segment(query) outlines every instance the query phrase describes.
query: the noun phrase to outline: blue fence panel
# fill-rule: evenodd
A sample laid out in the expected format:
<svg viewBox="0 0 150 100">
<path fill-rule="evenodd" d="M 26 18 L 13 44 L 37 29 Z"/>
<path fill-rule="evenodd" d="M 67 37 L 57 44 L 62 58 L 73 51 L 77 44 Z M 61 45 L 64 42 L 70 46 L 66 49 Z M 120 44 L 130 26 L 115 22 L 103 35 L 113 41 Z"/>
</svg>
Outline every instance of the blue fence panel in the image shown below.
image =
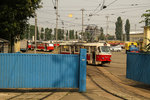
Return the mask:
<svg viewBox="0 0 150 100">
<path fill-rule="evenodd" d="M 86 91 L 86 54 L 87 50 L 86 49 L 82 49 L 80 52 L 80 73 L 79 86 L 79 91 L 82 92 Z"/>
<path fill-rule="evenodd" d="M 150 84 L 150 77 L 149 79 L 150 73 L 150 54 L 133 53 L 132 53 L 128 53 L 127 56 L 127 66 L 126 77 L 133 80 L 141 82 L 148 84 Z"/>
<path fill-rule="evenodd" d="M 19 53 L 11 54 L 0 54 L 0 88 L 79 88 L 79 91 L 82 92 L 86 91 L 86 49 L 81 49 L 80 56 L 78 55 L 73 55 L 53 54 L 23 54 Z"/>
</svg>

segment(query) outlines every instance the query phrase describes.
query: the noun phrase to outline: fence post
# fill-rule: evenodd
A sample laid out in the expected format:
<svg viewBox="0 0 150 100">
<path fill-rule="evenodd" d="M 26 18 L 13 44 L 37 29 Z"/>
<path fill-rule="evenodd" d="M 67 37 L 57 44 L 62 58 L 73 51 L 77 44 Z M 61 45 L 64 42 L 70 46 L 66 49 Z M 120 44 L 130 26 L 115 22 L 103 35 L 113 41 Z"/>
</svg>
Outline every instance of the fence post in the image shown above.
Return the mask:
<svg viewBox="0 0 150 100">
<path fill-rule="evenodd" d="M 79 75 L 80 73 L 79 78 L 79 92 L 85 92 L 86 90 L 86 51 L 88 50 L 84 49 L 80 49 L 80 70 Z"/>
</svg>

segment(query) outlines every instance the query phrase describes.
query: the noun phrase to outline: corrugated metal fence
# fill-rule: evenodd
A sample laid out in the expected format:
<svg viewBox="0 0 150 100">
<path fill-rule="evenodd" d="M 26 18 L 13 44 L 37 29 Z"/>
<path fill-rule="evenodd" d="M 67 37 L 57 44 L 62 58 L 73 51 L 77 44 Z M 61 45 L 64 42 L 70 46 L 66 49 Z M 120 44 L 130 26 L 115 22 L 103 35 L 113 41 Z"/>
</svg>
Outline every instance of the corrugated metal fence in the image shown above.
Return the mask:
<svg viewBox="0 0 150 100">
<path fill-rule="evenodd" d="M 79 92 L 80 90 L 82 92 L 86 90 L 86 49 L 81 49 L 80 54 L 81 55 L 73 55 L 53 54 L 22 54 L 18 53 L 14 54 L 0 54 L 0 88 L 79 88 Z"/>
<path fill-rule="evenodd" d="M 148 84 L 150 84 L 150 54 L 133 53 L 128 53 L 127 56 L 127 68 L 126 77 L 130 79 L 134 80 Z"/>
</svg>

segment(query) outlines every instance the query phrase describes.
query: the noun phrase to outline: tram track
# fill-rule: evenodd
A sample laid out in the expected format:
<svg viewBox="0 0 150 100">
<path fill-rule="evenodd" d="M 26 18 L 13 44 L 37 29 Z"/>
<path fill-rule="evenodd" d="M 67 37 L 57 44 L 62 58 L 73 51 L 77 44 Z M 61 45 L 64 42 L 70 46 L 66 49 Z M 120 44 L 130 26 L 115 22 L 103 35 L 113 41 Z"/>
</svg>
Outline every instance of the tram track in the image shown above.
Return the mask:
<svg viewBox="0 0 150 100">
<path fill-rule="evenodd" d="M 127 100 L 127 99 L 120 96 L 109 91 L 102 87 L 97 83 L 94 81 L 90 75 L 88 75 L 88 76 L 94 84 L 104 91 L 110 94 L 123 100 Z"/>
<path fill-rule="evenodd" d="M 116 94 L 111 92 L 108 90 L 99 85 L 92 77 L 87 71 L 87 75 L 94 84 L 101 89 L 109 94 L 111 94 L 111 95 L 121 99 L 123 100 L 127 100 L 127 99 Z"/>
<path fill-rule="evenodd" d="M 104 75 L 108 73 L 104 73 L 99 70 L 99 68 L 98 68 L 94 66 L 95 67 L 91 66 L 88 66 L 87 69 L 88 71 L 87 72 L 88 78 L 89 76 L 93 83 L 94 83 L 101 89 L 108 93 L 121 99 L 126 100 L 131 99 L 129 100 L 134 99 L 139 100 L 143 99 L 145 100 L 149 100 L 149 98 L 143 96 L 135 93 L 131 91 L 130 91 L 126 88 L 121 85 L 120 85 L 111 79 L 106 75 Z M 99 79 L 101 80 L 96 80 Z"/>
</svg>

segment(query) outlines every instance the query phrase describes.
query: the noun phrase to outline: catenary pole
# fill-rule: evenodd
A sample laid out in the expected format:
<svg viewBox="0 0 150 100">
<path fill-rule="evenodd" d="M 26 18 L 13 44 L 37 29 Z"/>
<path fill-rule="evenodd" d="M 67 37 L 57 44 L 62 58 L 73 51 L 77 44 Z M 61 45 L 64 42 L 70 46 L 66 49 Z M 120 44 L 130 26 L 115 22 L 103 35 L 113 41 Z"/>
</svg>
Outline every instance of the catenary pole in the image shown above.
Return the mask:
<svg viewBox="0 0 150 100">
<path fill-rule="evenodd" d="M 85 9 L 82 8 L 81 10 L 82 12 L 82 42 L 84 40 L 84 36 L 83 32 L 84 26 L 84 13 Z"/>
<path fill-rule="evenodd" d="M 35 12 L 35 35 L 34 39 L 35 45 L 34 52 L 36 55 L 36 47 L 37 49 L 36 45 L 37 33 L 37 16 Z"/>
<path fill-rule="evenodd" d="M 56 0 L 56 48 L 57 50 L 57 46 L 58 34 L 58 0 Z"/>
</svg>

